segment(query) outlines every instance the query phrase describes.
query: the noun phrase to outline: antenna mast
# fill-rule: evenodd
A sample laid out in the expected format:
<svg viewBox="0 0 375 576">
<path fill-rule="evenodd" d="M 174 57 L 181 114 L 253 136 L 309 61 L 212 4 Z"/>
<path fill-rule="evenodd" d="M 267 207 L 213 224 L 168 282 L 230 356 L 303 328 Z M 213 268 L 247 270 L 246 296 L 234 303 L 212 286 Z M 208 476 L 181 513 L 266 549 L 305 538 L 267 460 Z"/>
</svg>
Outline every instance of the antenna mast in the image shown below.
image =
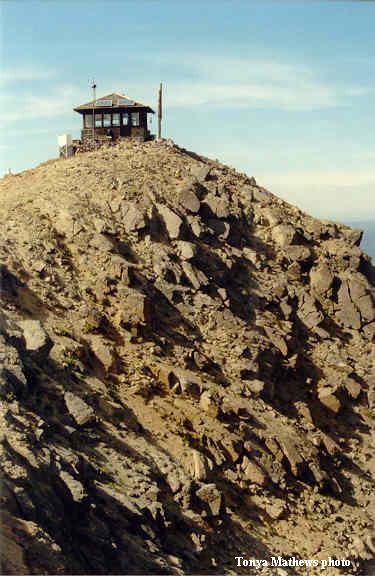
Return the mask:
<svg viewBox="0 0 375 576">
<path fill-rule="evenodd" d="M 92 79 L 91 86 L 92 90 L 93 102 L 93 114 L 92 133 L 93 144 L 95 147 L 95 116 L 96 96 L 96 84 L 94 79 Z"/>
<path fill-rule="evenodd" d="M 161 131 L 162 111 L 162 83 L 160 83 L 158 97 L 158 138 L 160 141 L 161 137 Z"/>
</svg>

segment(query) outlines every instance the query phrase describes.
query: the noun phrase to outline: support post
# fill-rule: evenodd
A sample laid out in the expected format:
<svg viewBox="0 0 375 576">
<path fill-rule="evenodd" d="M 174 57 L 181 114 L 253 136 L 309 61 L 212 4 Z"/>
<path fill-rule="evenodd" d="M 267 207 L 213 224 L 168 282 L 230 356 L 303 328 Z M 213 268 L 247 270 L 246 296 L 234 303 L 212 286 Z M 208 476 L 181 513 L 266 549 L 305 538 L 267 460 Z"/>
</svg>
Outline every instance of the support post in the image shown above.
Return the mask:
<svg viewBox="0 0 375 576">
<path fill-rule="evenodd" d="M 158 138 L 160 141 L 161 137 L 161 131 L 162 111 L 162 83 L 160 83 L 158 97 Z"/>
</svg>

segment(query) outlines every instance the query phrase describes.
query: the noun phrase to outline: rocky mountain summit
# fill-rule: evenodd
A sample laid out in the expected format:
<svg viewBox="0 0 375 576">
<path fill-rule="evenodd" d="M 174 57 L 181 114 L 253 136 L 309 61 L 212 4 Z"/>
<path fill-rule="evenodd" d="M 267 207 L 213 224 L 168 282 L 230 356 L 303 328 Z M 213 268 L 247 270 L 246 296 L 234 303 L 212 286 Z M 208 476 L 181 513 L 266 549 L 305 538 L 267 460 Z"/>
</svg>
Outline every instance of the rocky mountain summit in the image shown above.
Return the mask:
<svg viewBox="0 0 375 576">
<path fill-rule="evenodd" d="M 45 163 L 34 169 L 1 180 L 1 295 L 0 336 L 1 372 L 2 552 L 3 572 L 14 574 L 250 574 L 249 568 L 238 567 L 234 557 L 266 559 L 277 557 L 350 559 L 350 568 L 326 568 L 325 574 L 366 574 L 375 556 L 374 409 L 375 272 L 370 259 L 360 249 L 361 232 L 331 222 L 314 219 L 265 190 L 253 179 L 227 166 L 179 148 L 170 141 L 124 144 Z M 304 575 L 307 568 L 254 569 L 255 574 Z"/>
</svg>

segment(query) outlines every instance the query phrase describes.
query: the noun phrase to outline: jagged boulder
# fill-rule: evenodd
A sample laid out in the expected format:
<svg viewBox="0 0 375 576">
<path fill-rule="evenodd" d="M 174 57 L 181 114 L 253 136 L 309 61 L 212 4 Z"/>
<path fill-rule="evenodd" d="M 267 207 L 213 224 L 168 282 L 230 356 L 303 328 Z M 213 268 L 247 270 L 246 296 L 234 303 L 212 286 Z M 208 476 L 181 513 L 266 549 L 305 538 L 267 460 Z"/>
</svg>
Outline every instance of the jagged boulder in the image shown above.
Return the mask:
<svg viewBox="0 0 375 576">
<path fill-rule="evenodd" d="M 278 207 L 273 206 L 275 207 L 268 207 L 264 209 L 262 214 L 263 218 L 267 221 L 269 226 L 274 227 L 272 226 L 276 226 L 279 224 L 283 221 L 283 215 L 282 210 Z"/>
<path fill-rule="evenodd" d="M 274 520 L 279 520 L 285 513 L 287 509 L 286 503 L 281 499 L 277 499 L 266 505 L 266 511 L 269 516 Z"/>
<path fill-rule="evenodd" d="M 19 322 L 19 326 L 21 327 L 25 341 L 26 349 L 35 360 L 42 361 L 47 357 L 53 345 L 52 341 L 39 320 L 28 319 Z"/>
<path fill-rule="evenodd" d="M 257 485 L 261 486 L 265 486 L 267 482 L 266 476 L 260 466 L 255 462 L 251 461 L 246 455 L 243 460 L 241 465 L 243 472 L 244 477 L 250 482 Z"/>
<path fill-rule="evenodd" d="M 310 249 L 306 246 L 294 245 L 288 246 L 286 255 L 289 260 L 303 263 L 308 261 L 312 258 L 312 254 Z"/>
<path fill-rule="evenodd" d="M 160 215 L 161 216 L 170 239 L 178 239 L 180 236 L 183 223 L 182 219 L 172 210 L 166 205 L 158 204 L 157 208 Z"/>
<path fill-rule="evenodd" d="M 121 304 L 118 311 L 117 318 L 118 323 L 125 326 L 130 325 L 128 326 L 146 325 L 151 319 L 152 308 L 151 303 L 145 294 L 137 290 L 126 287 L 122 288 L 120 293 L 121 299 Z"/>
<path fill-rule="evenodd" d="M 353 302 L 350 295 L 348 282 L 345 280 L 341 282 L 341 285 L 338 291 L 338 310 L 336 313 L 336 317 L 339 322 L 344 326 L 349 328 L 358 329 L 361 327 L 361 319 L 360 314 Z"/>
<path fill-rule="evenodd" d="M 114 245 L 112 241 L 105 234 L 99 233 L 94 233 L 89 242 L 90 246 L 95 249 L 101 252 L 106 253 L 110 253 L 114 251 Z"/>
<path fill-rule="evenodd" d="M 318 309 L 314 299 L 308 292 L 302 291 L 299 296 L 299 306 L 297 314 L 300 319 L 307 328 L 315 328 L 321 323 L 324 318 L 323 313 Z"/>
<path fill-rule="evenodd" d="M 90 346 L 91 350 L 107 372 L 117 369 L 117 357 L 113 347 L 110 342 L 105 341 L 101 335 L 91 335 L 89 338 Z"/>
<path fill-rule="evenodd" d="M 335 391 L 329 386 L 320 388 L 318 397 L 320 401 L 323 405 L 334 413 L 338 413 L 341 407 L 341 403 L 335 394 Z"/>
<path fill-rule="evenodd" d="M 196 491 L 196 495 L 201 501 L 207 505 L 210 511 L 213 516 L 218 516 L 220 513 L 222 505 L 222 495 L 217 488 L 215 484 L 205 484 Z"/>
<path fill-rule="evenodd" d="M 92 408 L 83 400 L 78 396 L 71 392 L 65 392 L 64 397 L 65 403 L 68 411 L 78 426 L 82 426 L 93 421 L 94 417 L 94 412 Z"/>
<path fill-rule="evenodd" d="M 191 174 L 196 177 L 199 182 L 205 182 L 207 179 L 211 171 L 211 166 L 209 165 L 203 164 L 205 165 L 192 165 L 190 169 Z"/>
<path fill-rule="evenodd" d="M 27 385 L 28 383 L 24 369 L 24 365 L 17 349 L 13 346 L 9 345 L 8 340 L 4 335 L 0 335 L 0 397 L 3 399 L 7 397 L 11 397 L 15 394 L 21 393 L 27 390 Z"/>
<path fill-rule="evenodd" d="M 262 205 L 267 205 L 271 203 L 272 201 L 272 195 L 269 191 L 264 188 L 258 186 L 254 186 L 252 190 L 253 200 L 260 203 Z"/>
<path fill-rule="evenodd" d="M 272 229 L 272 238 L 276 244 L 283 248 L 289 247 L 294 241 L 296 237 L 296 231 L 294 227 L 290 224 L 279 224 Z"/>
<path fill-rule="evenodd" d="M 197 213 L 200 209 L 200 201 L 193 189 L 189 187 L 185 186 L 180 190 L 178 198 L 180 204 L 182 208 L 192 213 Z"/>
<path fill-rule="evenodd" d="M 362 322 L 365 323 L 372 322 L 375 318 L 375 305 L 373 299 L 370 294 L 367 279 L 361 274 L 357 273 L 350 276 L 347 281 L 350 298 L 353 303 L 359 311 L 361 316 Z"/>
<path fill-rule="evenodd" d="M 200 270 L 193 266 L 190 262 L 184 261 L 182 264 L 183 271 L 186 277 L 193 287 L 198 290 L 203 286 L 208 285 L 208 280 L 205 274 Z"/>
<path fill-rule="evenodd" d="M 87 495 L 84 487 L 81 483 L 65 470 L 62 470 L 58 473 L 61 480 L 66 487 L 70 495 L 73 502 L 79 503 L 83 501 Z"/>
<path fill-rule="evenodd" d="M 310 272 L 310 281 L 313 292 L 319 296 L 326 294 L 331 289 L 334 277 L 327 263 L 323 262 L 314 268 Z"/>
<path fill-rule="evenodd" d="M 135 205 L 133 204 L 128 204 L 123 206 L 123 215 L 124 221 L 123 221 L 125 232 L 131 232 L 142 230 L 146 225 L 146 220 L 144 212 Z"/>
<path fill-rule="evenodd" d="M 363 230 L 358 229 L 346 228 L 342 228 L 341 232 L 343 236 L 348 243 L 353 246 L 359 246 L 363 237 Z"/>
<path fill-rule="evenodd" d="M 203 410 L 209 415 L 215 419 L 218 415 L 219 411 L 219 407 L 217 401 L 214 396 L 209 390 L 205 390 L 200 397 L 200 405 Z"/>
<path fill-rule="evenodd" d="M 193 478 L 198 481 L 203 481 L 207 478 L 207 474 L 209 469 L 208 465 L 207 458 L 198 451 L 193 449 L 192 453 L 191 468 L 191 473 Z"/>
<path fill-rule="evenodd" d="M 190 242 L 184 241 L 179 241 L 177 244 L 177 249 L 178 253 L 182 260 L 191 260 L 196 255 L 197 251 L 196 245 Z"/>
<path fill-rule="evenodd" d="M 225 194 L 219 196 L 214 194 L 210 192 L 204 199 L 204 203 L 210 210 L 213 215 L 220 219 L 228 217 L 230 212 L 229 199 Z"/>
<path fill-rule="evenodd" d="M 303 458 L 296 442 L 292 439 L 285 436 L 277 437 L 277 442 L 280 446 L 281 450 L 288 462 L 292 473 L 296 478 L 299 474 L 300 469 L 303 463 Z"/>
<path fill-rule="evenodd" d="M 84 229 L 78 214 L 69 211 L 65 209 L 61 209 L 56 215 L 54 220 L 54 224 L 56 229 L 59 234 L 65 237 L 70 241 Z"/>
</svg>

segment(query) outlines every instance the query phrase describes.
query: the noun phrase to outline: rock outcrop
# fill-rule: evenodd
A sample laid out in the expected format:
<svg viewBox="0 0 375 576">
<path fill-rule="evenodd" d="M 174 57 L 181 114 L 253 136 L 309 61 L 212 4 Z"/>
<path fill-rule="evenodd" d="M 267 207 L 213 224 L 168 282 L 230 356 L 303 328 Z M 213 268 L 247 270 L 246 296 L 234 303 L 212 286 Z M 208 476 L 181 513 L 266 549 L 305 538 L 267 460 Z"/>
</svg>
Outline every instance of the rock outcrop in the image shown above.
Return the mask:
<svg viewBox="0 0 375 576">
<path fill-rule="evenodd" d="M 140 144 L 128 143 L 51 162 L 2 180 L 0 209 L 3 233 L 0 243 L 1 267 L 0 364 L 3 551 L 1 559 L 4 573 L 103 574 L 249 573 L 235 564 L 235 556 L 269 559 L 273 556 L 312 558 L 350 558 L 351 566 L 342 573 L 362 574 L 373 557 L 375 377 L 374 364 L 375 307 L 375 273 L 370 258 L 360 250 L 361 233 L 336 223 L 316 220 L 268 192 L 252 178 L 164 141 Z M 305 568 L 295 568 L 294 574 L 305 574 Z"/>
</svg>

